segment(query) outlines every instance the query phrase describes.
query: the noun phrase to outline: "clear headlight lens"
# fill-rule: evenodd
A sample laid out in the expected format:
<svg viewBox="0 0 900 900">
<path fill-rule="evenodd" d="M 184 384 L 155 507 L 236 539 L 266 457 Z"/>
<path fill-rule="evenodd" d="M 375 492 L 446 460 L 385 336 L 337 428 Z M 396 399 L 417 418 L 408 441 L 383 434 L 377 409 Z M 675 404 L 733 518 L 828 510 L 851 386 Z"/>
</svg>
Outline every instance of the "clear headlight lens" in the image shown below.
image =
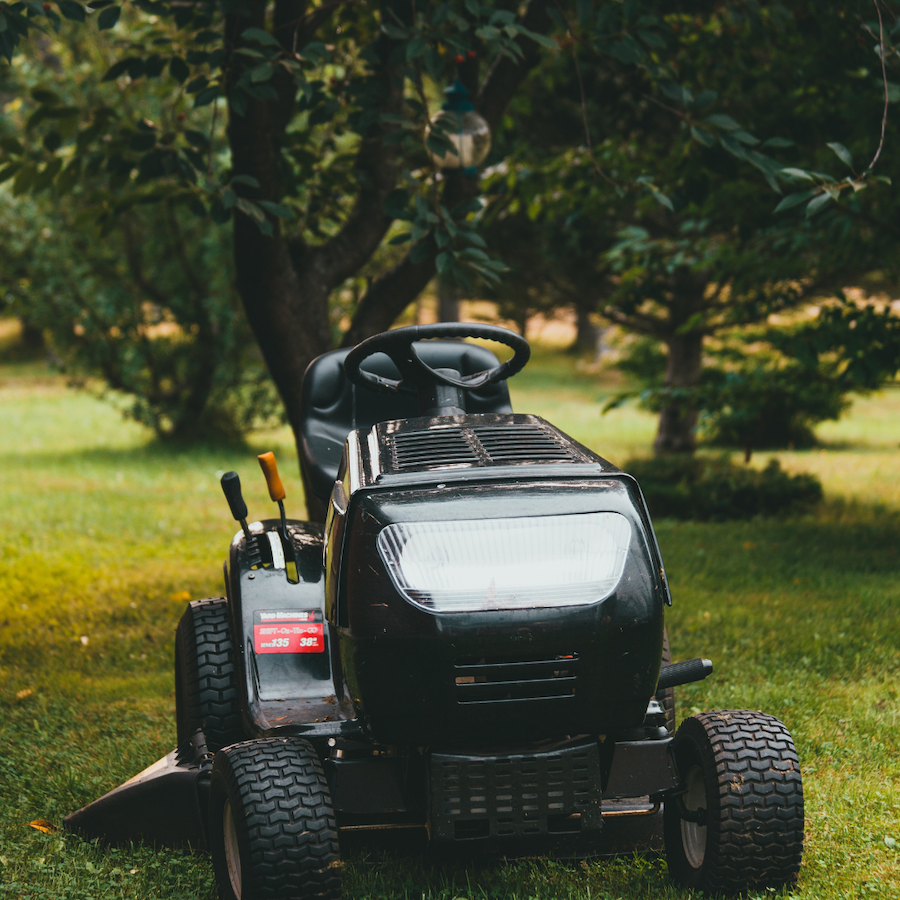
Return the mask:
<svg viewBox="0 0 900 900">
<path fill-rule="evenodd" d="M 378 534 L 377 548 L 398 591 L 411 602 L 431 611 L 444 612 L 578 605 L 598 602 L 613 593 L 622 575 L 632 530 L 628 519 L 617 513 L 606 512 L 529 518 L 428 522 L 388 525 Z"/>
</svg>

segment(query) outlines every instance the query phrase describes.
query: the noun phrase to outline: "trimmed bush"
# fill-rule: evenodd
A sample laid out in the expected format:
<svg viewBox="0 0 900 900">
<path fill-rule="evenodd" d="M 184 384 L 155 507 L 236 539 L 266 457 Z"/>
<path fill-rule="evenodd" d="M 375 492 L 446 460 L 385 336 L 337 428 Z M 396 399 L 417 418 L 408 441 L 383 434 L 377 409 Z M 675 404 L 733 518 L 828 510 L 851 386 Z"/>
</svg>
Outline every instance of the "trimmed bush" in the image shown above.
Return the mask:
<svg viewBox="0 0 900 900">
<path fill-rule="evenodd" d="M 779 462 L 773 458 L 762 471 L 733 463 L 727 458 L 705 458 L 685 455 L 631 460 L 622 468 L 637 479 L 644 493 L 652 516 L 704 521 L 709 520 L 745 519 L 807 509 L 822 500 L 822 485 L 816 477 L 808 474 L 791 475 L 781 469 Z"/>
</svg>

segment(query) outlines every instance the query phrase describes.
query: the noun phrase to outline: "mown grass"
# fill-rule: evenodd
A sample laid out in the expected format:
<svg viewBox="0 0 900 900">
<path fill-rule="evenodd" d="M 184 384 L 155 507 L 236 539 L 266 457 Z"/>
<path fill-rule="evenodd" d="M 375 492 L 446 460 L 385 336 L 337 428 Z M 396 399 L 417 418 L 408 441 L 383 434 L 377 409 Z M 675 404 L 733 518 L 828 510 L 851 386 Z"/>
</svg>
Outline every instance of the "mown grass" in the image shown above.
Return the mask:
<svg viewBox="0 0 900 900">
<path fill-rule="evenodd" d="M 253 455 L 271 447 L 278 454 L 292 514 L 302 513 L 301 491 L 289 432 L 256 436 L 249 447 L 208 447 L 188 452 L 158 446 L 139 426 L 123 422 L 111 407 L 72 391 L 34 362 L 0 367 L 0 823 L 0 898 L 215 897 L 207 858 L 140 847 L 108 851 L 65 834 L 46 834 L 27 825 L 38 818 L 55 822 L 170 750 L 175 738 L 171 662 L 174 627 L 187 599 L 221 593 L 221 561 L 234 528 L 217 485 L 217 474 L 232 467 L 241 472 L 253 518 L 271 511 Z M 723 707 L 758 708 L 782 717 L 794 733 L 803 766 L 807 805 L 807 840 L 797 897 L 900 897 L 900 579 L 896 570 L 900 537 L 900 391 L 858 401 L 848 419 L 822 429 L 825 445 L 813 451 L 778 454 L 785 468 L 819 474 L 827 501 L 814 515 L 730 524 L 655 523 L 676 600 L 667 622 L 676 658 L 704 655 L 716 660 L 715 677 L 679 690 L 680 713 Z M 370 850 L 353 852 L 346 865 L 345 896 L 357 898 L 655 898 L 688 896 L 667 884 L 664 857 L 571 863 L 546 859 L 446 861 L 420 853 Z M 653 418 L 630 407 L 602 417 L 597 399 L 618 388 L 613 377 L 586 371 L 567 356 L 538 350 L 531 365 L 511 383 L 516 409 L 537 412 L 616 463 L 647 450 L 653 433 Z"/>
</svg>

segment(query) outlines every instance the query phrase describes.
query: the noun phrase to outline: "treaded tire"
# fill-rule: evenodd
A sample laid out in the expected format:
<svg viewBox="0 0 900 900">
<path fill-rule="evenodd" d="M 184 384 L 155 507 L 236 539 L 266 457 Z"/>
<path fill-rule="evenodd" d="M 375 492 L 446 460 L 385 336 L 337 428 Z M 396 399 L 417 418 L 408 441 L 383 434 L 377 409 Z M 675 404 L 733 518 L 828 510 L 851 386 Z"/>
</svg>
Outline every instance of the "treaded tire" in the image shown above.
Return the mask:
<svg viewBox="0 0 900 900">
<path fill-rule="evenodd" d="M 663 706 L 666 714 L 666 728 L 670 736 L 674 736 L 676 729 L 676 709 L 675 690 L 673 686 L 656 692 L 655 699 Z M 664 640 L 661 661 L 663 666 L 671 663 L 671 654 L 667 631 L 664 627 Z"/>
<path fill-rule="evenodd" d="M 764 713 L 741 710 L 721 710 L 695 715 L 682 722 L 671 747 L 679 775 L 688 787 L 683 799 L 686 809 L 706 808 L 706 826 L 688 822 L 681 817 L 682 804 L 673 799 L 666 801 L 664 812 L 665 843 L 670 877 L 676 884 L 713 893 L 735 894 L 767 888 L 777 888 L 795 883 L 801 862 L 804 831 L 804 807 L 800 767 L 791 734 L 780 720 Z"/>
<path fill-rule="evenodd" d="M 189 604 L 178 625 L 175 643 L 176 701 L 177 740 L 179 745 L 189 742 L 197 728 L 203 728 L 209 750 L 213 752 L 243 739 L 237 687 L 235 662 L 227 604 L 224 598 L 196 600 Z"/>
<path fill-rule="evenodd" d="M 338 834 L 327 782 L 320 762 L 310 742 L 297 738 L 267 738 L 233 745 L 217 753 L 212 770 L 210 796 L 210 846 L 220 900 L 339 900 L 342 892 Z"/>
</svg>

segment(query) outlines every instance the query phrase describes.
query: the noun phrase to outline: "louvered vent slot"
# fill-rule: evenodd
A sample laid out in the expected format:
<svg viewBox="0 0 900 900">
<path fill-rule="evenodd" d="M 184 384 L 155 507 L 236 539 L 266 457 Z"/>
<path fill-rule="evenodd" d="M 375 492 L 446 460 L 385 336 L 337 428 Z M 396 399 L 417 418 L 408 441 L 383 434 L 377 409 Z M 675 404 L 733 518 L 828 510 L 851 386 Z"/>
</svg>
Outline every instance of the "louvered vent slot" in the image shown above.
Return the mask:
<svg viewBox="0 0 900 900">
<path fill-rule="evenodd" d="M 473 432 L 484 448 L 493 464 L 500 464 L 518 462 L 526 463 L 543 462 L 562 462 L 579 461 L 575 454 L 554 436 L 538 427 L 526 425 L 514 426 L 482 426 L 473 428 Z"/>
<path fill-rule="evenodd" d="M 455 429 L 447 429 L 421 432 L 403 433 L 392 435 L 391 443 L 394 470 L 462 465 L 479 465 L 479 457 L 466 439 L 462 431 Z"/>
<path fill-rule="evenodd" d="M 548 659 L 517 661 L 483 660 L 461 661 L 454 666 L 457 702 L 461 704 L 474 703 L 492 703 L 512 701 L 574 697 L 578 675 L 578 660 L 577 653 Z"/>
</svg>

